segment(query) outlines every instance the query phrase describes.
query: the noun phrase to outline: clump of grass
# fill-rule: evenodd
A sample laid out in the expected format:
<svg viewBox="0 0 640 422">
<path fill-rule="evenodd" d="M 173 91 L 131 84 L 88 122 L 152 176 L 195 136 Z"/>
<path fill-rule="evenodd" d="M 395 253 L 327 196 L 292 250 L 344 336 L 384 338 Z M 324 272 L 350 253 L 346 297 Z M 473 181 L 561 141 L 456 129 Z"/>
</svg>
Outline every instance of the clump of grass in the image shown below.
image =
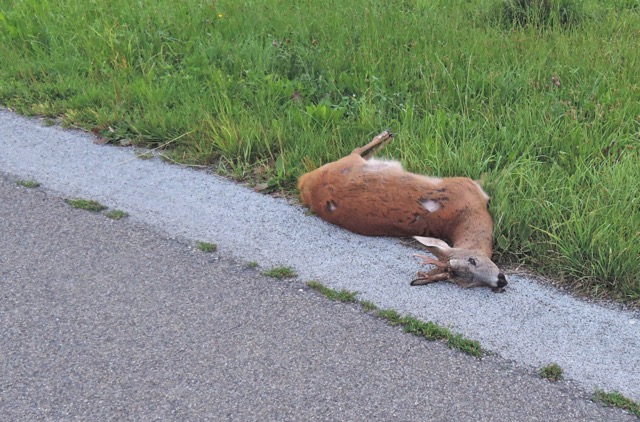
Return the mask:
<svg viewBox="0 0 640 422">
<path fill-rule="evenodd" d="M 541 368 L 539 372 L 540 376 L 554 382 L 561 381 L 563 378 L 563 370 L 557 363 L 553 363 L 548 365 Z"/>
<path fill-rule="evenodd" d="M 255 261 L 250 261 L 252 262 L 248 262 L 247 265 L 248 268 L 257 268 L 259 265 L 259 263 Z"/>
<path fill-rule="evenodd" d="M 198 249 L 206 253 L 211 253 L 216 251 L 217 249 L 217 245 L 213 243 L 203 242 L 197 242 Z"/>
<path fill-rule="evenodd" d="M 495 5 L 493 12 L 493 20 L 499 22 L 506 28 L 512 28 L 514 25 L 522 27 L 530 25 L 538 27 L 569 27 L 577 24 L 584 19 L 584 11 L 576 0 L 503 0 L 502 3 Z"/>
<path fill-rule="evenodd" d="M 402 317 L 397 311 L 390 309 L 376 311 L 379 318 L 385 319 L 391 326 L 402 326 L 404 331 L 411 334 L 431 340 L 440 340 L 445 342 L 448 347 L 465 353 L 475 357 L 481 357 L 484 353 L 478 341 L 466 339 L 462 335 L 453 333 L 448 329 L 440 326 L 432 322 L 424 322 L 410 316 Z"/>
<path fill-rule="evenodd" d="M 595 400 L 604 404 L 608 406 L 616 407 L 627 410 L 636 416 L 640 418 L 640 404 L 628 398 L 617 392 L 613 392 L 607 393 L 601 390 L 596 390 L 594 398 Z"/>
<path fill-rule="evenodd" d="M 105 213 L 104 215 L 109 218 L 111 219 L 118 220 L 128 217 L 130 215 L 126 212 L 121 210 L 111 210 Z"/>
<path fill-rule="evenodd" d="M 366 300 L 362 300 L 361 302 L 360 300 L 360 304 L 364 310 L 368 312 L 372 311 L 376 311 L 379 309 L 375 304 L 371 302 Z"/>
<path fill-rule="evenodd" d="M 39 182 L 32 180 L 19 180 L 15 182 L 17 185 L 22 186 L 28 188 L 36 188 L 40 186 L 41 185 Z"/>
<path fill-rule="evenodd" d="M 470 340 L 465 338 L 459 334 L 454 334 L 448 329 L 440 326 L 432 322 L 424 322 L 410 316 L 400 319 L 399 323 L 403 326 L 403 331 L 431 340 L 443 340 L 449 348 L 455 349 L 476 357 L 482 356 L 483 352 L 480 344 L 476 341 Z"/>
<path fill-rule="evenodd" d="M 307 283 L 308 287 L 315 289 L 329 299 L 333 301 L 338 301 L 346 303 L 353 303 L 357 302 L 356 295 L 357 297 L 357 292 L 354 292 L 343 289 L 339 291 L 329 288 L 325 286 L 321 283 L 316 281 L 311 281 Z"/>
<path fill-rule="evenodd" d="M 400 323 L 402 324 L 404 331 L 413 334 L 432 340 L 436 340 L 447 339 L 451 334 L 449 330 L 431 322 L 423 322 L 413 317 L 408 316 L 401 319 Z"/>
<path fill-rule="evenodd" d="M 368 311 L 375 310 L 378 317 L 384 319 L 389 325 L 396 326 L 402 326 L 404 332 L 412 334 L 430 340 L 440 340 L 445 342 L 448 347 L 476 357 L 483 356 L 483 350 L 478 342 L 464 338 L 462 335 L 453 333 L 448 329 L 440 326 L 432 322 L 424 322 L 410 316 L 403 317 L 396 311 L 392 309 L 387 309 L 381 310 L 371 302 L 367 301 L 358 301 L 356 297 L 358 292 L 353 292 L 343 289 L 339 291 L 327 287 L 317 281 L 311 281 L 306 284 L 311 288 L 318 291 L 330 300 L 348 303 L 360 303 L 364 310 Z"/>
<path fill-rule="evenodd" d="M 269 277 L 281 279 L 289 278 L 293 278 L 297 277 L 297 273 L 290 267 L 286 266 L 279 267 L 275 267 L 265 271 L 262 274 Z"/>
<path fill-rule="evenodd" d="M 71 206 L 75 208 L 82 209 L 93 212 L 100 212 L 108 208 L 107 207 L 94 200 L 78 199 L 69 199 L 65 201 Z"/>
<path fill-rule="evenodd" d="M 381 310 L 377 310 L 377 316 L 381 318 L 386 320 L 389 325 L 395 326 L 400 325 L 402 322 L 402 318 L 400 314 L 396 311 L 391 309 L 385 309 Z"/>
<path fill-rule="evenodd" d="M 478 341 L 468 339 L 464 337 L 460 334 L 453 334 L 447 338 L 446 343 L 448 347 L 465 353 L 475 357 L 480 357 L 484 355 L 484 351 Z"/>
</svg>

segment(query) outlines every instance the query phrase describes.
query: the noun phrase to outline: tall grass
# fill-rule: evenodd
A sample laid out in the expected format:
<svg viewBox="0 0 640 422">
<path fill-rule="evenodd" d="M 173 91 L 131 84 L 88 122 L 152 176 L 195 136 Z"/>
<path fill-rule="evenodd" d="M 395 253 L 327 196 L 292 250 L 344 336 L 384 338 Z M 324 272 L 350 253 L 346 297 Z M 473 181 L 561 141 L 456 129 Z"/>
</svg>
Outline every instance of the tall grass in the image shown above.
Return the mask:
<svg viewBox="0 0 640 422">
<path fill-rule="evenodd" d="M 61 118 L 65 125 L 81 126 L 110 139 L 130 139 L 141 145 L 159 146 L 171 140 L 164 154 L 181 161 L 215 165 L 237 178 L 266 182 L 273 189 L 293 189 L 297 177 L 303 172 L 340 157 L 387 126 L 399 135 L 385 153 L 403 161 L 410 170 L 442 176 L 461 175 L 484 179 L 496 223 L 496 252 L 503 261 L 523 262 L 594 294 L 609 293 L 624 300 L 640 298 L 640 205 L 638 183 L 640 179 L 640 49 L 636 48 L 640 30 L 639 8 L 635 0 L 585 1 L 571 11 L 572 20 L 565 25 L 558 8 L 545 11 L 545 20 L 511 21 L 502 0 L 390 0 L 314 1 L 254 0 L 186 1 L 73 0 L 0 0 L 0 102 L 21 112 Z"/>
</svg>

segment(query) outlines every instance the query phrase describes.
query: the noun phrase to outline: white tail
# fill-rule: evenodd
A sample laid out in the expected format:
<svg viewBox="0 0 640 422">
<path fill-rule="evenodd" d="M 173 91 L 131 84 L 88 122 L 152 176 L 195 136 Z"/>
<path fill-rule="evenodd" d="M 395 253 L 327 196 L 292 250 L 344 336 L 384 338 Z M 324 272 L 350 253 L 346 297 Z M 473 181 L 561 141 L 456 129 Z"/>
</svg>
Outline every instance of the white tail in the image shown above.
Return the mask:
<svg viewBox="0 0 640 422">
<path fill-rule="evenodd" d="M 488 197 L 477 182 L 468 178 L 459 177 L 442 179 L 409 173 L 397 162 L 370 158 L 374 151 L 392 141 L 392 135 L 386 131 L 378 135 L 368 144 L 353 151 L 350 155 L 301 176 L 298 184 L 301 202 L 324 220 L 359 234 L 377 236 L 413 237 L 428 248 L 439 260 L 422 255 L 424 264 L 432 264 L 436 267 L 427 273 L 418 272 L 418 278 L 410 284 L 419 285 L 448 279 L 464 287 L 487 286 L 500 291 L 507 283 L 506 277 L 492 261 L 493 221 L 488 209 Z M 451 247 L 440 239 L 451 242 Z"/>
</svg>

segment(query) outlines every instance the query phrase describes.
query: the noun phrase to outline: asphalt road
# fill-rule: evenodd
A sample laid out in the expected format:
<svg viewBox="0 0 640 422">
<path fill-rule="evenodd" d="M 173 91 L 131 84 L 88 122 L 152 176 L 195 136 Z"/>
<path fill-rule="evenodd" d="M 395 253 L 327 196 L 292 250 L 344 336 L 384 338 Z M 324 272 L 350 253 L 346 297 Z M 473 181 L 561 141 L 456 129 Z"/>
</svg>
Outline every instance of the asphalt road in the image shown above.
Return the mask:
<svg viewBox="0 0 640 422">
<path fill-rule="evenodd" d="M 353 305 L 333 303 L 308 288 L 300 281 L 276 281 L 221 253 L 206 254 L 197 250 L 191 240 L 171 238 L 156 228 L 128 219 L 113 221 L 100 214 L 70 208 L 58 194 L 43 188 L 29 189 L 16 185 L 14 176 L 0 173 L 0 414 L 3 420 L 263 420 L 417 421 L 422 420 L 612 421 L 636 419 L 622 410 L 602 407 L 590 400 L 590 394 L 569 383 L 553 384 L 496 356 L 479 360 L 446 348 L 443 344 L 421 340 L 387 324 Z"/>
<path fill-rule="evenodd" d="M 426 321 L 433 321 L 482 344 L 485 349 L 532 371 L 553 362 L 562 367 L 565 377 L 589 392 L 599 389 L 619 392 L 640 402 L 640 312 L 617 305 L 594 303 L 582 300 L 522 273 L 508 272 L 509 284 L 504 294 L 494 294 L 488 289 L 462 289 L 450 283 L 439 283 L 419 288 L 408 285 L 420 266 L 413 256 L 415 250 L 404 246 L 398 239 L 360 236 L 305 214 L 305 210 L 291 202 L 258 193 L 247 187 L 204 171 L 168 164 L 158 159 L 139 159 L 135 149 L 96 144 L 92 134 L 38 124 L 38 119 L 28 119 L 0 109 L 0 171 L 23 178 L 33 178 L 62 196 L 88 198 L 129 212 L 132 219 L 174 237 L 214 242 L 225 256 L 239 260 L 255 261 L 266 267 L 285 265 L 293 267 L 302 280 L 317 280 L 334 289 L 355 291 L 359 299 Z"/>
</svg>

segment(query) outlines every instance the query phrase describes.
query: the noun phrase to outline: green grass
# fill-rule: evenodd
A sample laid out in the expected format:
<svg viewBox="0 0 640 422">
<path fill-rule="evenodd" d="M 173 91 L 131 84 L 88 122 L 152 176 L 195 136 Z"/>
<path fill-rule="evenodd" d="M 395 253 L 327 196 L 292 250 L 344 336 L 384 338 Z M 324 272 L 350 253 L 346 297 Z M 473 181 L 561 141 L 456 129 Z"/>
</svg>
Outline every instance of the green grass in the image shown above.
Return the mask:
<svg viewBox="0 0 640 422">
<path fill-rule="evenodd" d="M 630 412 L 636 416 L 640 418 L 640 403 L 637 403 L 630 399 L 617 392 L 607 393 L 601 390 L 596 390 L 594 398 L 597 401 L 609 406 L 621 408 L 626 410 Z"/>
<path fill-rule="evenodd" d="M 128 217 L 130 215 L 126 212 L 121 210 L 111 210 L 105 213 L 105 216 L 112 219 L 117 220 Z"/>
<path fill-rule="evenodd" d="M 369 301 L 365 300 L 364 300 L 359 301 L 359 302 L 363 309 L 367 312 L 373 311 L 377 311 L 379 308 L 373 303 Z"/>
<path fill-rule="evenodd" d="M 297 277 L 297 273 L 290 267 L 284 266 L 275 267 L 265 271 L 262 274 L 269 277 L 281 279 L 289 278 L 293 278 Z"/>
<path fill-rule="evenodd" d="M 476 357 L 483 356 L 483 351 L 480 345 L 477 341 L 470 340 L 463 337 L 459 334 L 454 334 L 448 329 L 440 326 L 432 322 L 424 322 L 410 316 L 399 319 L 399 324 L 402 325 L 404 331 L 430 340 L 440 340 L 445 342 L 449 348 L 455 349 Z"/>
<path fill-rule="evenodd" d="M 396 311 L 392 309 L 380 309 L 370 301 L 359 301 L 357 298 L 357 293 L 343 289 L 339 291 L 325 286 L 321 283 L 316 281 L 311 281 L 306 284 L 311 288 L 316 290 L 329 299 L 333 301 L 338 301 L 346 303 L 359 303 L 366 312 L 375 311 L 377 316 L 393 326 L 401 326 L 405 332 L 433 341 L 437 340 L 445 342 L 448 347 L 465 353 L 475 357 L 481 357 L 484 353 L 480 345 L 477 341 L 470 340 L 463 337 L 459 334 L 454 334 L 448 329 L 440 326 L 432 322 L 424 322 L 410 316 L 403 317 Z"/>
<path fill-rule="evenodd" d="M 402 326 L 404 331 L 430 340 L 437 340 L 444 341 L 449 348 L 461 351 L 472 356 L 480 357 L 485 353 L 477 341 L 467 339 L 458 334 L 454 334 L 448 329 L 440 326 L 432 322 L 424 322 L 410 316 L 403 317 L 396 311 L 391 309 L 377 310 L 377 316 L 386 320 L 391 326 Z"/>
<path fill-rule="evenodd" d="M 252 261 L 247 263 L 247 267 L 250 268 L 254 269 L 258 267 L 259 265 L 259 263 L 255 261 Z"/>
<path fill-rule="evenodd" d="M 561 367 L 557 364 L 553 363 L 548 365 L 541 368 L 539 372 L 540 376 L 551 381 L 557 382 L 563 379 L 563 371 Z"/>
<path fill-rule="evenodd" d="M 94 200 L 78 199 L 69 199 L 65 201 L 72 207 L 89 211 L 94 212 L 100 212 L 108 208 L 107 207 Z"/>
<path fill-rule="evenodd" d="M 114 142 L 129 138 L 137 147 L 158 148 L 165 158 L 190 164 L 210 165 L 233 178 L 251 181 L 272 190 L 293 191 L 298 175 L 344 155 L 388 126 L 398 137 L 384 153 L 401 161 L 412 171 L 441 176 L 484 177 L 495 221 L 496 255 L 501 263 L 521 262 L 594 295 L 609 294 L 623 300 L 640 299 L 640 207 L 637 185 L 640 175 L 640 91 L 638 33 L 640 26 L 640 8 L 634 0 L 558 0 L 558 8 L 522 11 L 506 9 L 503 0 L 424 0 L 292 2 L 279 0 L 147 1 L 0 0 L 0 103 L 25 114 L 56 118 L 65 126 L 82 127 Z"/>
<path fill-rule="evenodd" d="M 198 241 L 197 243 L 198 249 L 202 251 L 202 252 L 209 253 L 215 252 L 217 249 L 217 245 L 213 243 L 203 242 Z"/>
<path fill-rule="evenodd" d="M 311 281 L 306 284 L 310 287 L 318 291 L 323 295 L 329 299 L 333 301 L 337 301 L 347 303 L 353 303 L 357 302 L 356 295 L 357 297 L 357 292 L 354 292 L 343 289 L 339 291 L 326 287 L 321 282 Z"/>
<path fill-rule="evenodd" d="M 385 309 L 381 310 L 377 310 L 377 316 L 381 318 L 386 320 L 389 325 L 395 326 L 400 325 L 402 322 L 402 318 L 400 314 L 396 311 L 391 309 Z"/>
<path fill-rule="evenodd" d="M 39 182 L 32 180 L 20 180 L 16 181 L 16 184 L 20 186 L 32 189 L 35 188 L 39 187 L 41 185 Z"/>
</svg>

